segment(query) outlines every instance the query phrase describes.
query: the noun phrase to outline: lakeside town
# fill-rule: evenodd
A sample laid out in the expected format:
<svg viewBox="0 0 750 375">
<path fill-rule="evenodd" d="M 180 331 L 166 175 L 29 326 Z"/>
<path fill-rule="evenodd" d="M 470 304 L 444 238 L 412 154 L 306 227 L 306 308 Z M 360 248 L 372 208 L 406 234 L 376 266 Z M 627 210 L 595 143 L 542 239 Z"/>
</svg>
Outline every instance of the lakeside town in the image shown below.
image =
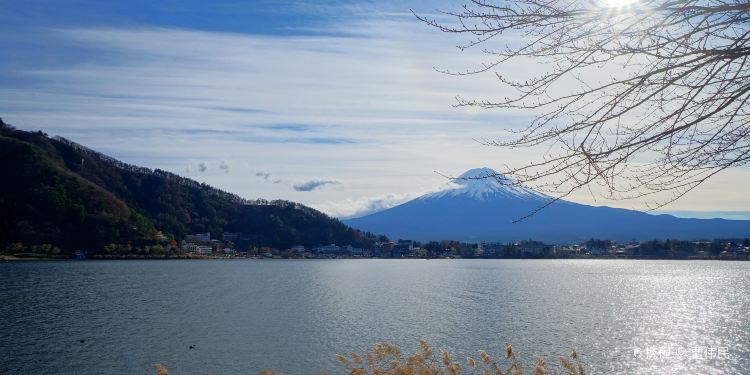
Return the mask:
<svg viewBox="0 0 750 375">
<path fill-rule="evenodd" d="M 178 241 L 159 233 L 157 242 L 151 245 L 113 244 L 106 245 L 101 251 L 93 252 L 82 250 L 75 251 L 74 259 L 287 259 L 403 258 L 442 259 L 471 258 L 487 259 L 498 258 L 550 259 L 559 258 L 567 259 L 574 258 L 671 259 L 701 259 L 750 260 L 750 239 L 721 239 L 694 241 L 673 240 L 618 243 L 610 240 L 590 239 L 579 243 L 559 245 L 532 240 L 505 243 L 497 242 L 463 242 L 446 240 L 423 242 L 407 239 L 391 241 L 383 237 L 370 248 L 355 247 L 349 244 L 322 244 L 314 246 L 295 245 L 283 250 L 254 244 L 253 237 L 239 233 L 223 232 L 218 238 L 212 237 L 211 233 L 199 233 L 187 235 L 185 239 Z M 7 248 L 1 260 L 24 259 L 70 259 L 56 247 L 48 244 L 26 247 L 18 242 Z"/>
<path fill-rule="evenodd" d="M 675 240 L 619 243 L 609 240 L 590 239 L 578 244 L 555 245 L 533 240 L 528 240 L 510 243 L 492 242 L 480 242 L 474 243 L 444 240 L 440 241 L 421 242 L 409 239 L 376 242 L 372 248 L 362 248 L 339 244 L 325 244 L 309 247 L 294 245 L 287 249 L 277 249 L 266 247 L 242 247 L 243 237 L 237 233 L 223 233 L 221 240 L 211 238 L 210 232 L 191 235 L 180 243 L 179 251 L 185 254 L 212 257 L 268 258 L 281 259 L 384 258 L 443 258 L 447 259 L 460 258 L 659 258 L 682 259 L 750 259 L 750 239 L 736 239 L 693 241 L 679 241 Z"/>
</svg>

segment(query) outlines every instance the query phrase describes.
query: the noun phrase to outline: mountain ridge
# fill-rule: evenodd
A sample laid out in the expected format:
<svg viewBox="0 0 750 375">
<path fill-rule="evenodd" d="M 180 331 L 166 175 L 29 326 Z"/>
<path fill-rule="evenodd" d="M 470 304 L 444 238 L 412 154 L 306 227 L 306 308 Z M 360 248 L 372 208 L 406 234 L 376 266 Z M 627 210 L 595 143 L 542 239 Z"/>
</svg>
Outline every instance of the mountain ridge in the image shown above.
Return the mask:
<svg viewBox="0 0 750 375">
<path fill-rule="evenodd" d="M 130 165 L 61 137 L 50 137 L 40 131 L 34 132 L 19 130 L 0 121 L 0 162 L 6 182 L 0 185 L 0 250 L 14 243 L 27 245 L 50 244 L 61 248 L 65 254 L 84 249 L 94 254 L 110 243 L 146 244 L 155 242 L 160 232 L 170 238 L 183 239 L 187 234 L 209 232 L 215 238 L 226 232 L 241 233 L 247 239 L 247 246 L 265 246 L 283 249 L 295 245 L 309 246 L 333 243 L 366 247 L 372 246 L 376 236 L 349 228 L 340 221 L 302 204 L 286 201 L 250 200 L 166 171 Z"/>
<path fill-rule="evenodd" d="M 472 169 L 453 179 L 440 189 L 388 209 L 356 218 L 347 219 L 343 221 L 356 228 L 385 234 L 392 238 L 405 238 L 423 241 L 448 239 L 475 242 L 485 241 L 510 242 L 524 240 L 539 240 L 555 243 L 571 243 L 584 241 L 590 238 L 600 238 L 620 241 L 664 239 L 694 239 L 744 237 L 750 236 L 750 220 L 700 219 L 678 218 L 667 214 L 653 215 L 638 211 L 604 206 L 591 206 L 563 200 L 559 200 L 524 220 L 514 223 L 518 219 L 527 216 L 554 198 L 515 183 L 503 175 L 489 168 Z"/>
</svg>

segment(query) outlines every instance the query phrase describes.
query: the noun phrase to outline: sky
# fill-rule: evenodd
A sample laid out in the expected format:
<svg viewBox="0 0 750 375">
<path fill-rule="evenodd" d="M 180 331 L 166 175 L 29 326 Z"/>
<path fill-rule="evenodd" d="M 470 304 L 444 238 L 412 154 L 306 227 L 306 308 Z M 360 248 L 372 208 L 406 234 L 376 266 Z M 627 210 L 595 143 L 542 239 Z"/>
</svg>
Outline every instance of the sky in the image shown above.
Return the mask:
<svg viewBox="0 0 750 375">
<path fill-rule="evenodd" d="M 337 217 L 356 216 L 393 206 L 446 184 L 444 175 L 455 176 L 471 168 L 517 166 L 537 159 L 544 149 L 510 150 L 480 145 L 475 139 L 501 139 L 531 121 L 533 113 L 505 111 L 455 108 L 456 97 L 498 98 L 510 93 L 489 75 L 457 77 L 439 73 L 439 69 L 467 69 L 486 60 L 479 49 L 458 50 L 461 41 L 418 22 L 410 11 L 441 18 L 437 10 L 454 10 L 460 3 L 445 1 L 143 1 L 0 1 L 0 118 L 19 128 L 63 136 L 131 164 L 167 170 L 249 198 L 286 199 L 304 203 Z M 722 173 L 691 193 L 660 211 L 686 217 L 750 218 L 750 202 L 745 191 L 750 182 L 750 168 L 737 168 Z M 578 191 L 568 199 L 583 203 L 645 210 L 647 201 L 605 201 L 587 191 Z M 544 68 L 531 62 L 505 64 L 503 75 L 526 76 Z"/>
</svg>

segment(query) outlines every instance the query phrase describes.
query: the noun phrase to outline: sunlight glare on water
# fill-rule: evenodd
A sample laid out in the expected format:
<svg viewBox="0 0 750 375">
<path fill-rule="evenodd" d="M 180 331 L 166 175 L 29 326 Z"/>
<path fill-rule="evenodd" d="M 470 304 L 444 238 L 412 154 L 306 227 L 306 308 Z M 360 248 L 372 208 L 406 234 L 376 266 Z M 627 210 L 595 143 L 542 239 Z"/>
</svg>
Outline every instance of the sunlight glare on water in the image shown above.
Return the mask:
<svg viewBox="0 0 750 375">
<path fill-rule="evenodd" d="M 14 353 L 0 357 L 0 374 L 152 373 L 154 362 L 164 363 L 172 373 L 253 374 L 266 367 L 292 375 L 344 370 L 335 363 L 335 354 L 360 350 L 379 342 L 392 342 L 408 352 L 415 350 L 419 339 L 426 339 L 439 349 L 449 349 L 457 359 L 475 355 L 480 348 L 497 354 L 507 340 L 529 367 L 537 354 L 554 363 L 571 348 L 576 348 L 590 374 L 748 374 L 750 368 L 750 262 L 610 260 L 292 260 L 176 261 L 109 261 L 0 263 L 0 353 Z"/>
</svg>

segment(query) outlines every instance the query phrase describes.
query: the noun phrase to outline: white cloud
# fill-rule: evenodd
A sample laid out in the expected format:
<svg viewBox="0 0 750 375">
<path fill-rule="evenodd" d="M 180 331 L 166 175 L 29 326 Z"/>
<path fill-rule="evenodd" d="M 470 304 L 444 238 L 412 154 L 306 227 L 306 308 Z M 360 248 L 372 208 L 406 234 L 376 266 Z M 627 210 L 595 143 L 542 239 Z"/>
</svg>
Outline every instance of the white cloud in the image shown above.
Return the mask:
<svg viewBox="0 0 750 375">
<path fill-rule="evenodd" d="M 228 163 L 226 161 L 222 160 L 221 160 L 219 164 L 218 168 L 226 173 L 229 173 L 230 167 Z"/>
<path fill-rule="evenodd" d="M 504 128 L 525 125 L 529 113 L 466 110 L 451 107 L 455 96 L 496 98 L 506 94 L 490 76 L 452 77 L 437 73 L 432 67 L 462 68 L 484 60 L 478 50 L 457 51 L 451 38 L 401 15 L 341 24 L 336 31 L 357 30 L 355 36 L 268 36 L 157 28 L 126 29 L 108 28 L 54 30 L 51 35 L 61 50 L 72 47 L 88 53 L 72 63 L 13 72 L 28 83 L 0 88 L 0 107 L 4 120 L 22 128 L 43 130 L 64 136 L 134 164 L 184 172 L 187 159 L 205 161 L 188 170 L 190 177 L 249 198 L 283 198 L 310 204 L 336 216 L 351 216 L 393 205 L 417 192 L 439 186 L 445 180 L 432 171 L 455 175 L 474 167 L 486 165 L 502 171 L 503 164 L 519 165 L 538 157 L 540 149 L 507 150 L 480 146 L 472 138 L 505 136 Z M 313 181 L 320 176 L 342 183 L 338 188 L 300 191 L 278 185 L 281 181 Z M 721 194 L 710 198 L 715 210 L 750 210 L 750 203 L 736 194 Z M 704 188 L 679 201 L 680 209 L 697 208 L 713 188 Z M 539 66 L 520 64 L 508 66 L 503 74 L 520 76 L 535 70 Z M 736 190 L 750 182 L 750 173 L 743 169 L 729 186 Z M 260 171 L 273 171 L 274 179 L 257 175 Z M 575 196 L 581 202 L 593 201 L 583 193 Z M 639 202 L 615 202 L 641 209 Z"/>
<path fill-rule="evenodd" d="M 388 209 L 418 197 L 423 193 L 411 192 L 413 193 L 395 194 L 386 194 L 381 196 L 360 198 L 318 203 L 311 205 L 315 208 L 336 217 L 343 218 L 349 218 L 358 217 Z"/>
<path fill-rule="evenodd" d="M 327 185 L 336 185 L 341 183 L 334 180 L 311 180 L 306 182 L 297 183 L 293 185 L 294 190 L 302 192 L 308 192 L 316 190 L 324 187 Z"/>
</svg>

